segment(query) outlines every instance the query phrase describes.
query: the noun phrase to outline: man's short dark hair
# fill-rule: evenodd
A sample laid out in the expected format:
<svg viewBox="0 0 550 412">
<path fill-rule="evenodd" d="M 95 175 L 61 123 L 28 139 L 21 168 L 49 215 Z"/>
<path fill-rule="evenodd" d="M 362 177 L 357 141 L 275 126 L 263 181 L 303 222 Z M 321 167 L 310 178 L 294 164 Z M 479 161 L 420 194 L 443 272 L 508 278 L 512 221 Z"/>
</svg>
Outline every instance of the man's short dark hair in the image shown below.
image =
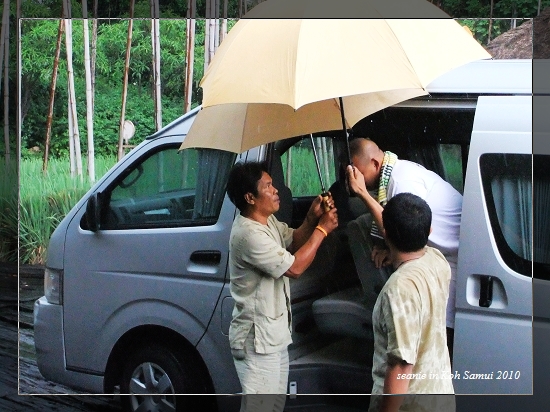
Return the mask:
<svg viewBox="0 0 550 412">
<path fill-rule="evenodd" d="M 258 181 L 261 179 L 263 172 L 267 172 L 267 162 L 253 162 L 239 162 L 234 165 L 230 171 L 227 186 L 228 197 L 232 202 L 241 212 L 245 210 L 248 204 L 245 199 L 245 195 L 251 192 L 254 196 L 258 196 Z"/>
<path fill-rule="evenodd" d="M 413 252 L 421 249 L 426 246 L 430 232 L 432 213 L 428 204 L 420 197 L 410 193 L 400 193 L 389 200 L 382 213 L 383 224 L 387 239 L 401 252 Z"/>
</svg>

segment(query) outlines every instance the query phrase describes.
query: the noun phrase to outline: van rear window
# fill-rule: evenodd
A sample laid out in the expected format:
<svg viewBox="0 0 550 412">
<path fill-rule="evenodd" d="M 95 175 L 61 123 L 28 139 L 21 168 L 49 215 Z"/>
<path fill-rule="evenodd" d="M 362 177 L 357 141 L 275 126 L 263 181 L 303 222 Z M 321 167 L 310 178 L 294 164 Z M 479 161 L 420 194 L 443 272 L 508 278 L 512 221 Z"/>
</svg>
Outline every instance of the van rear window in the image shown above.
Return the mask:
<svg viewBox="0 0 550 412">
<path fill-rule="evenodd" d="M 487 204 L 491 225 L 500 255 L 509 267 L 520 274 L 546 279 L 550 279 L 549 273 L 550 263 L 550 217 L 547 212 L 548 208 L 543 206 L 550 203 L 550 179 L 548 170 L 543 173 L 536 173 L 537 178 L 533 180 L 533 167 L 544 168 L 548 169 L 548 158 L 545 163 L 541 157 L 528 154 L 483 154 L 480 159 L 480 165 L 484 192 Z"/>
</svg>

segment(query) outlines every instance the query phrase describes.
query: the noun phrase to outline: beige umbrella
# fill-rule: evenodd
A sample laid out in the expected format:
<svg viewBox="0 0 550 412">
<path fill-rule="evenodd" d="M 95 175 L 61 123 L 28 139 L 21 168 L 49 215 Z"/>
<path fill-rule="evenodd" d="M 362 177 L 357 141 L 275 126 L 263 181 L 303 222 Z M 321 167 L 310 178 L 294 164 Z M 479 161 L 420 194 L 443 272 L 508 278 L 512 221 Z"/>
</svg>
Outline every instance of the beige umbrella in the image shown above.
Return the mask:
<svg viewBox="0 0 550 412">
<path fill-rule="evenodd" d="M 329 130 L 347 129 L 368 115 L 399 102 L 426 94 L 425 86 L 445 72 L 471 61 L 491 57 L 458 23 L 449 18 L 429 19 L 378 19 L 242 19 L 238 21 L 218 49 L 201 82 L 203 93 L 202 107 L 181 147 L 210 147 L 239 153 L 256 146 L 288 137 Z M 384 16 L 381 11 L 372 11 L 376 5 L 396 5 L 395 0 L 367 1 L 363 3 L 374 17 Z M 249 15 L 261 15 L 261 7 L 267 8 L 274 0 L 259 4 Z M 297 1 L 292 6 L 307 4 L 308 0 Z M 417 4 L 431 3 L 423 0 Z"/>
</svg>

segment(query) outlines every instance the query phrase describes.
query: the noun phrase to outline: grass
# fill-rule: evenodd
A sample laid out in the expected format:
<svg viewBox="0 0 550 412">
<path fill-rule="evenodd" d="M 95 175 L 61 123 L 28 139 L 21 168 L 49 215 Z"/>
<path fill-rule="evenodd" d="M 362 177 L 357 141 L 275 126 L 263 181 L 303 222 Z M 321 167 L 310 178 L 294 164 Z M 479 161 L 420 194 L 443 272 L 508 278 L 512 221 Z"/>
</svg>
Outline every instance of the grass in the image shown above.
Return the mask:
<svg viewBox="0 0 550 412">
<path fill-rule="evenodd" d="M 70 176 L 68 159 L 53 159 L 49 161 L 47 174 L 42 173 L 42 159 L 22 159 L 20 166 L 20 197 L 19 222 L 20 262 L 24 264 L 41 264 L 45 262 L 48 242 L 54 230 L 64 217 L 78 201 L 90 188 L 93 184 L 88 179 Z M 115 158 L 105 158 L 97 157 L 95 161 L 96 175 L 101 176 L 115 164 Z"/>
<path fill-rule="evenodd" d="M 10 261 L 15 262 L 17 258 L 17 167 L 15 161 L 7 162 L 2 158 L 0 161 L 0 261 Z"/>
</svg>

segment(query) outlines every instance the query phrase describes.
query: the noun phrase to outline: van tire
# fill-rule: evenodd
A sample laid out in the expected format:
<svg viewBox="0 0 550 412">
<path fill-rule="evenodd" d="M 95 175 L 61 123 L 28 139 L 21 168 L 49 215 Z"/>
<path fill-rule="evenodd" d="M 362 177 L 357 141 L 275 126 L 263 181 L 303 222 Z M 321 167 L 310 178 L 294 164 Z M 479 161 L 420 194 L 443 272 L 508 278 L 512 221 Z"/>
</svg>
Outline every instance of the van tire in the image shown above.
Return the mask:
<svg viewBox="0 0 550 412">
<path fill-rule="evenodd" d="M 174 396 L 177 394 L 196 393 L 197 388 L 190 376 L 192 362 L 186 356 L 166 345 L 152 343 L 141 347 L 132 352 L 123 367 L 121 386 L 121 402 L 124 410 L 128 412 L 134 412 L 140 407 L 152 412 L 164 410 L 163 403 L 167 404 L 177 412 L 181 412 L 195 410 L 195 404 L 198 399 L 194 397 Z"/>
</svg>

